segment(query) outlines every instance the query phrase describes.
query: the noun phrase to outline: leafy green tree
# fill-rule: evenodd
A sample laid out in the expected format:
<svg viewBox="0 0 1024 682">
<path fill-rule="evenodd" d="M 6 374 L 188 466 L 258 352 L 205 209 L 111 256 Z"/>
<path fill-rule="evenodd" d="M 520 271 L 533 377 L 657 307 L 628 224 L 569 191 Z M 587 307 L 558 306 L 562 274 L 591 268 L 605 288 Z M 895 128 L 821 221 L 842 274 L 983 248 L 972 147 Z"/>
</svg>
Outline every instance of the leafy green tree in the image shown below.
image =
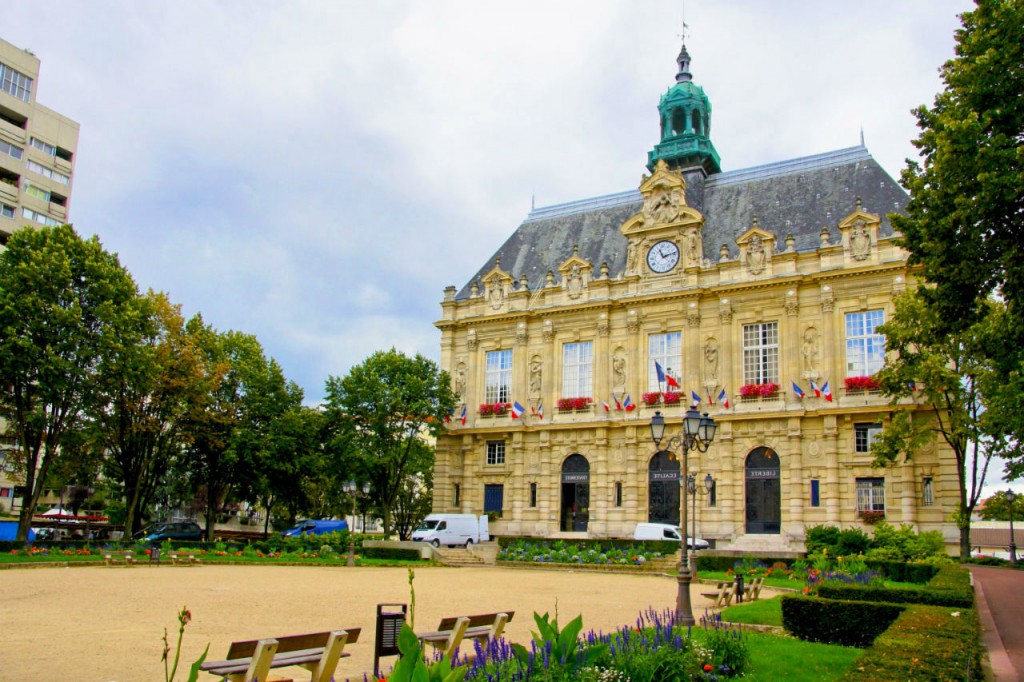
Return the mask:
<svg viewBox="0 0 1024 682">
<path fill-rule="evenodd" d="M 49 471 L 61 457 L 63 442 L 80 428 L 84 411 L 94 398 L 97 374 L 109 358 L 134 344 L 132 320 L 139 314 L 139 297 L 135 283 L 114 254 L 106 252 L 96 236 L 84 241 L 69 224 L 59 227 L 19 230 L 7 241 L 7 248 L 0 256 L 0 413 L 6 421 L 8 436 L 18 441 L 13 460 L 26 485 L 16 538 L 25 540 Z"/>
<path fill-rule="evenodd" d="M 351 478 L 371 482 L 371 496 L 382 512 L 385 538 L 392 532 L 392 512 L 403 483 L 412 470 L 423 438 L 438 435 L 443 429 L 444 417 L 454 409 L 457 399 L 451 390 L 449 376 L 432 361 L 420 355 L 411 358 L 395 350 L 376 352 L 342 378 L 329 377 L 326 383 L 326 409 L 333 432 L 331 455 L 352 471 Z"/>
<path fill-rule="evenodd" d="M 272 359 L 267 359 L 260 344 L 254 336 L 234 331 L 218 332 L 204 323 L 199 315 L 187 322 L 186 329 L 195 339 L 199 351 L 200 381 L 201 390 L 189 406 L 184 419 L 184 428 L 189 440 L 183 461 L 186 472 L 193 484 L 193 490 L 204 494 L 207 539 L 212 539 L 216 519 L 235 486 L 244 491 L 244 482 L 267 456 L 269 428 L 274 419 L 301 403 L 302 393 L 297 385 L 286 381 L 279 365 Z"/>
<path fill-rule="evenodd" d="M 122 485 L 126 508 L 125 527 L 129 534 L 141 528 L 157 490 L 184 446 L 186 438 L 182 426 L 186 410 L 199 387 L 198 352 L 192 338 L 187 334 L 180 308 L 171 304 L 164 294 L 151 292 L 145 297 L 137 321 L 140 341 L 107 361 L 97 383 L 98 397 L 90 411 L 92 421 L 90 430 L 96 442 L 107 454 L 106 475 Z"/>
<path fill-rule="evenodd" d="M 973 325 L 960 332 L 947 332 L 939 312 L 920 294 L 924 287 L 896 298 L 894 316 L 878 329 L 886 336 L 888 355 L 885 366 L 876 376 L 882 388 L 894 401 L 923 394 L 924 403 L 898 409 L 871 447 L 877 467 L 911 458 L 925 445 L 941 438 L 953 452 L 958 484 L 958 507 L 954 516 L 959 529 L 961 559 L 970 557 L 970 518 L 979 501 L 990 461 L 993 456 L 1006 454 L 1011 443 L 1003 424 L 985 405 L 986 392 L 1001 383 L 1003 378 L 985 350 L 1002 331 L 1003 306 L 996 302 L 986 302 L 985 311 Z"/>
<path fill-rule="evenodd" d="M 999 491 L 985 501 L 978 511 L 978 515 L 985 520 L 1009 521 L 1010 509 L 1009 499 L 1004 491 Z M 1024 494 L 1017 494 L 1014 495 L 1013 506 L 1013 515 L 1014 519 L 1024 522 Z"/>
<path fill-rule="evenodd" d="M 920 294 L 937 312 L 944 329 L 964 330 L 985 315 L 986 300 L 998 289 L 1007 302 L 1018 335 L 1024 334 L 1024 267 L 1024 157 L 1024 7 L 1024 0 L 976 0 L 976 9 L 961 15 L 962 29 L 957 31 L 956 55 L 941 68 L 945 89 L 936 96 L 933 106 L 915 109 L 921 134 L 914 143 L 921 152 L 924 162 L 909 161 L 900 179 L 911 195 L 906 216 L 891 215 L 894 226 L 903 234 L 902 243 L 910 252 L 910 263 L 922 265 L 925 278 L 933 285 Z"/>
<path fill-rule="evenodd" d="M 434 455 L 434 449 L 427 443 L 419 441 L 413 445 L 414 452 L 410 463 L 409 472 L 399 487 L 394 506 L 391 512 L 395 528 L 400 540 L 408 540 L 415 529 L 432 509 L 432 502 Z"/>
</svg>

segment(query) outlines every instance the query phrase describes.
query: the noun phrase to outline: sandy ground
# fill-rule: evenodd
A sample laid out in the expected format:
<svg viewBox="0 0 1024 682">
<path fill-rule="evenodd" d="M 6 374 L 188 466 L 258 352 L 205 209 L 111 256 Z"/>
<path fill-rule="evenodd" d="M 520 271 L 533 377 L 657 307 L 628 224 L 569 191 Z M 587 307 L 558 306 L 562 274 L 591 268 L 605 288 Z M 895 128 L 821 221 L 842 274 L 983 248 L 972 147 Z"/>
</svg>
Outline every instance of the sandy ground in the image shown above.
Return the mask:
<svg viewBox="0 0 1024 682">
<path fill-rule="evenodd" d="M 210 660 L 222 659 L 232 641 L 361 626 L 360 640 L 346 649 L 352 656 L 341 660 L 335 679 L 360 679 L 373 668 L 374 622 L 377 603 L 408 603 L 410 595 L 407 568 L 284 567 L 280 566 L 136 566 L 0 570 L 0 589 L 4 602 L 4 624 L 0 633 L 0 680 L 132 682 L 163 681 L 162 636 L 166 627 L 174 644 L 177 628 L 176 613 L 185 605 L 194 617 L 186 629 L 177 680 L 187 680 L 188 667 L 210 643 Z M 432 629 L 441 617 L 512 609 L 517 613 L 504 634 L 513 641 L 529 641 L 533 612 L 554 612 L 556 605 L 563 624 L 582 612 L 585 629 L 609 631 L 636 620 L 638 613 L 649 606 L 674 607 L 676 580 L 663 576 L 519 569 L 422 567 L 415 572 L 417 630 Z M 692 590 L 698 620 L 707 603 L 696 585 Z M 301 667 L 274 671 L 301 681 Z M 381 666 L 389 668 L 395 659 L 389 657 Z M 203 673 L 199 680 L 215 680 L 213 676 Z"/>
</svg>

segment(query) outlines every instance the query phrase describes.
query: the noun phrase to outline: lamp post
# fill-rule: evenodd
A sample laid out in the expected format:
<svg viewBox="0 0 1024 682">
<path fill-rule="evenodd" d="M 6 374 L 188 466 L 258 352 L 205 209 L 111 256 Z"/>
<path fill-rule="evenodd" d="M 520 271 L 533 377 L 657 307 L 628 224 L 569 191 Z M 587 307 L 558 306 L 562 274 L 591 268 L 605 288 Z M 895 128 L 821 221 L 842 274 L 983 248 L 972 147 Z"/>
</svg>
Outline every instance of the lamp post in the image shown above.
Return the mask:
<svg viewBox="0 0 1024 682">
<path fill-rule="evenodd" d="M 709 472 L 704 479 L 704 489 L 697 488 L 695 475 L 688 475 L 686 478 L 686 486 L 689 493 L 692 497 L 691 508 L 692 515 L 691 526 L 692 532 L 690 538 L 690 561 L 692 568 L 692 574 L 695 578 L 697 572 L 696 567 L 696 547 L 695 543 L 697 538 L 696 527 L 697 518 L 696 509 L 696 501 L 698 494 L 705 495 L 710 495 L 715 483 L 714 479 Z"/>
<path fill-rule="evenodd" d="M 369 493 L 370 487 L 368 483 L 363 484 L 361 490 L 358 484 L 354 481 L 347 481 L 342 483 L 343 492 L 352 496 L 352 523 L 349 527 L 349 549 L 347 561 L 347 566 L 354 566 L 354 540 L 355 536 L 353 527 L 356 515 L 356 503 L 357 497 L 360 492 L 364 495 Z"/>
<path fill-rule="evenodd" d="M 676 610 L 678 619 L 685 625 L 693 625 L 695 621 L 692 612 L 690 597 L 690 587 L 692 576 L 688 562 L 686 542 L 687 512 L 686 499 L 687 489 L 685 482 L 689 450 L 695 449 L 702 453 L 707 450 L 714 438 L 717 425 L 706 413 L 702 415 L 696 409 L 690 408 L 683 419 L 683 434 L 670 437 L 664 449 L 670 451 L 677 447 L 681 452 L 682 457 L 680 473 L 682 485 L 681 514 L 681 554 L 677 580 L 677 599 Z M 656 411 L 650 422 L 651 435 L 656 448 L 660 451 L 666 428 L 665 420 L 660 411 Z"/>
<path fill-rule="evenodd" d="M 1012 566 L 1016 566 L 1017 562 L 1016 555 L 1016 549 L 1013 524 L 1013 504 L 1016 496 L 1013 490 L 1007 490 L 1005 494 L 1009 508 L 1009 516 L 1010 538 L 1009 546 L 1010 562 Z"/>
</svg>

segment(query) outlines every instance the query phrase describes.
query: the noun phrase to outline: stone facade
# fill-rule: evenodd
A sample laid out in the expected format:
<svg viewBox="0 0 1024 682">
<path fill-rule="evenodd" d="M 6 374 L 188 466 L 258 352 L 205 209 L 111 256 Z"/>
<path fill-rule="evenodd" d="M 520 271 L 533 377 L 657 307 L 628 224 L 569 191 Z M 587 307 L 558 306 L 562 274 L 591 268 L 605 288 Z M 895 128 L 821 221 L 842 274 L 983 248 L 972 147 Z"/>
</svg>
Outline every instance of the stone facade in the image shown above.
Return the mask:
<svg viewBox="0 0 1024 682">
<path fill-rule="evenodd" d="M 884 359 L 884 341 L 873 328 L 892 313 L 892 297 L 914 282 L 906 253 L 897 247 L 884 213 L 904 207 L 906 197 L 861 147 L 744 171 L 708 174 L 705 167 L 676 167 L 660 157 L 634 192 L 535 211 L 461 291 L 449 286 L 443 300 L 441 361 L 464 405 L 437 444 L 434 511 L 501 514 L 491 525 L 496 535 L 627 537 L 639 521 L 679 522 L 679 462 L 653 444 L 648 423 L 657 409 L 665 415 L 671 435 L 681 431 L 682 415 L 699 394 L 699 409 L 715 419 L 718 433 L 706 453 L 691 451 L 687 470 L 697 478 L 697 533 L 722 547 L 801 550 L 805 527 L 821 524 L 861 526 L 866 512 L 882 511 L 889 522 L 911 524 L 921 530 L 940 529 L 955 542 L 955 528 L 944 520 L 956 509 L 957 481 L 951 453 L 939 443 L 906 464 L 872 469 L 868 443 L 894 411 L 926 408 L 912 398 L 895 405 L 869 388 L 846 387 L 846 378 L 871 376 Z M 664 372 L 680 389 L 658 382 L 656 360 Z M 707 474 L 715 481 L 711 492 L 703 492 Z M 513 419 L 512 405 L 524 407 L 524 415 Z"/>
</svg>

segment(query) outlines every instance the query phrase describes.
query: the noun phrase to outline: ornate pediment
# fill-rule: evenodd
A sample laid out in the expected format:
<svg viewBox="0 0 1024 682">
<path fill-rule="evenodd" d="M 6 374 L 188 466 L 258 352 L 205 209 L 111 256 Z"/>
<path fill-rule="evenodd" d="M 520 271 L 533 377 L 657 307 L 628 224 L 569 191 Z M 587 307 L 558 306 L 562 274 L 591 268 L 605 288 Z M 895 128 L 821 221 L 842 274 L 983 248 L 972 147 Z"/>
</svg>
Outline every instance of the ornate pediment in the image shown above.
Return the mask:
<svg viewBox="0 0 1024 682">
<path fill-rule="evenodd" d="M 845 254 L 848 261 L 858 262 L 870 259 L 877 250 L 878 233 L 881 221 L 881 216 L 864 211 L 861 206 L 861 202 L 858 196 L 856 210 L 838 223 Z"/>
<path fill-rule="evenodd" d="M 499 310 L 503 308 L 507 302 L 509 294 L 511 291 L 514 278 L 500 267 L 500 258 L 495 258 L 495 266 L 482 277 L 482 281 L 484 286 L 484 296 L 490 307 L 494 310 Z"/>
<path fill-rule="evenodd" d="M 562 287 L 568 294 L 571 299 L 579 299 L 587 289 L 592 276 L 593 267 L 590 263 L 578 256 L 578 246 L 574 246 L 573 255 L 561 264 L 558 269 L 562 276 Z"/>
<path fill-rule="evenodd" d="M 775 235 L 765 230 L 760 227 L 756 218 L 754 218 L 752 227 L 735 240 L 740 250 L 740 262 L 751 276 L 771 275 L 772 256 L 774 252 Z"/>
<path fill-rule="evenodd" d="M 687 205 L 685 195 L 686 183 L 680 172 L 669 169 L 664 160 L 659 160 L 651 176 L 643 175 L 639 189 L 643 199 L 643 207 L 641 211 L 624 222 L 621 231 L 625 235 L 668 227 L 679 227 L 695 224 L 699 225 L 703 223 L 703 216 L 697 211 Z"/>
</svg>

